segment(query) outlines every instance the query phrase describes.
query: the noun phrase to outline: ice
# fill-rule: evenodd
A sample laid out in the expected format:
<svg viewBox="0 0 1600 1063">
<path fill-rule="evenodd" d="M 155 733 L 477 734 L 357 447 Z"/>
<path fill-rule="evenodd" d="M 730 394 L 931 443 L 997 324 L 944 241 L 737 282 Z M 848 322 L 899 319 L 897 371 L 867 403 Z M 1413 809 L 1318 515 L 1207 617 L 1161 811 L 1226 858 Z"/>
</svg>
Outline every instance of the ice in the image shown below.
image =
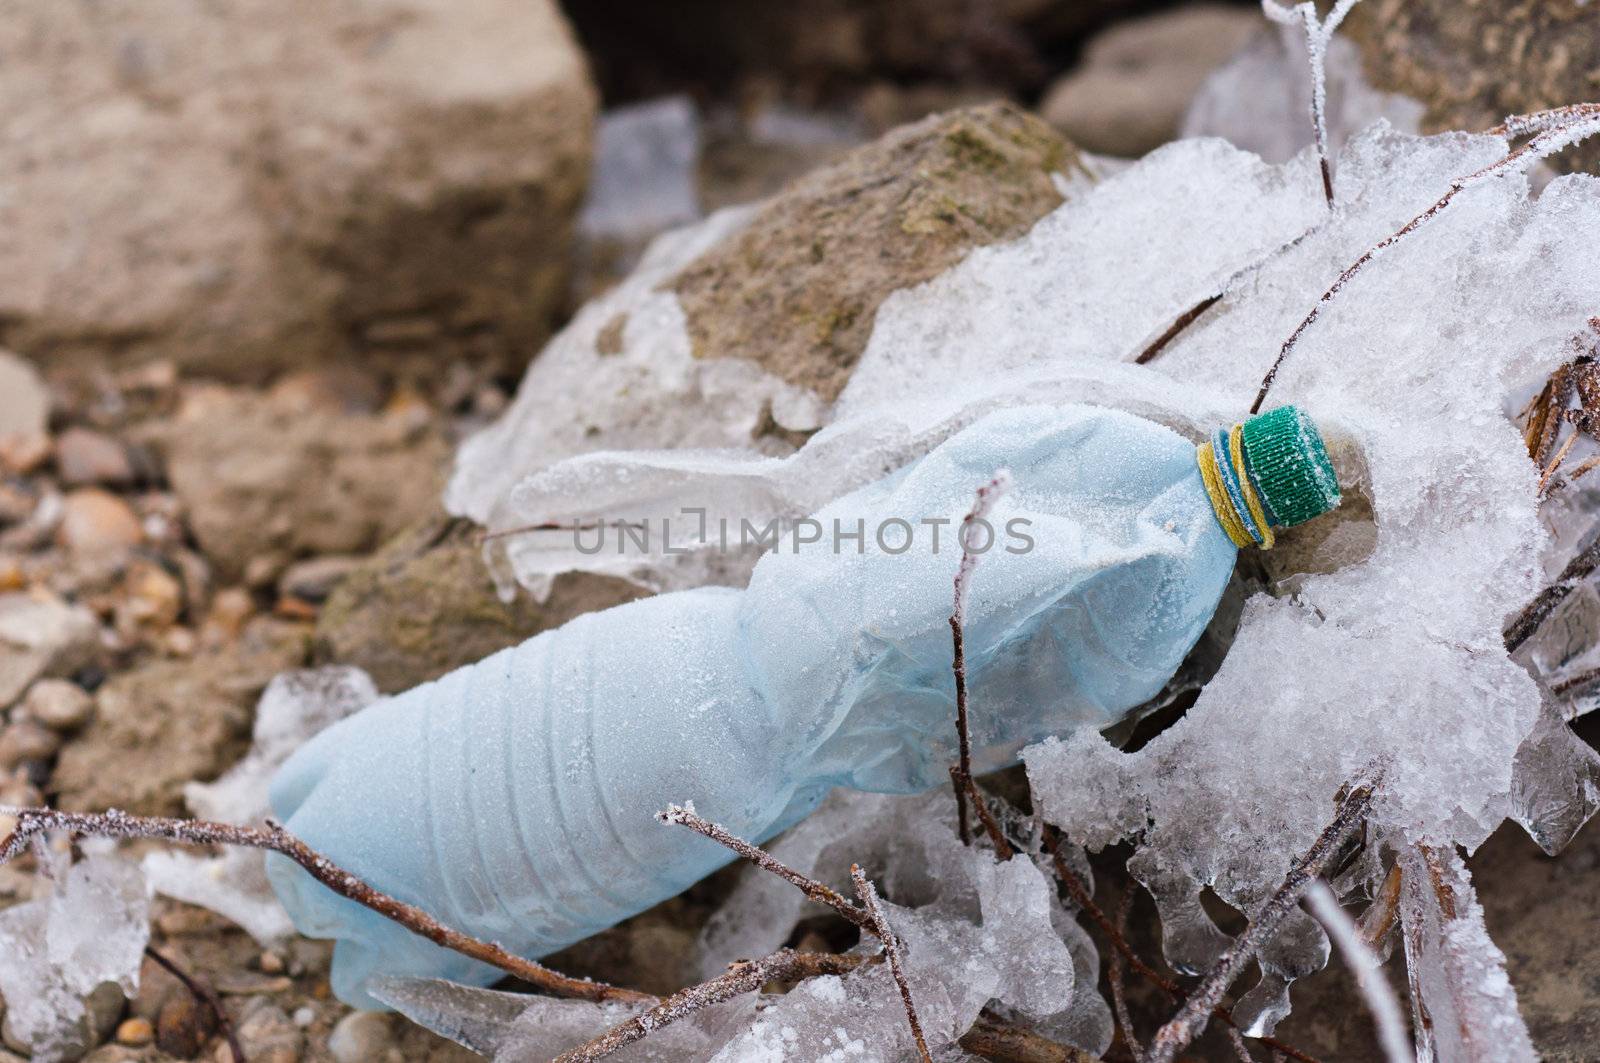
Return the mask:
<svg viewBox="0 0 1600 1063">
<path fill-rule="evenodd" d="M 596 130 L 595 158 L 588 197 L 578 221 L 586 235 L 626 238 L 645 238 L 669 227 L 692 222 L 700 216 L 696 169 L 700 150 L 700 122 L 694 102 L 685 96 L 674 96 L 612 108 L 602 115 Z"/>
<path fill-rule="evenodd" d="M 1453 847 L 1403 849 L 1400 858 L 1403 876 L 1401 918 L 1415 1027 L 1425 1027 L 1429 1032 L 1419 1039 L 1418 1063 L 1465 1061 L 1524 1063 L 1538 1059 L 1517 1007 L 1517 995 L 1506 973 L 1504 955 L 1489 937 L 1466 867 Z M 1426 1022 L 1416 1021 L 1419 1014 L 1428 1016 Z"/>
<path fill-rule="evenodd" d="M 366 673 L 352 666 L 337 666 L 284 673 L 272 679 L 258 703 L 250 752 L 212 784 L 189 783 L 184 796 L 191 810 L 201 818 L 239 824 L 259 824 L 270 812 L 266 791 L 274 773 L 293 751 L 321 730 L 377 700 L 378 693 Z M 238 925 L 265 946 L 291 937 L 295 929 L 267 880 L 260 850 L 228 847 L 215 856 L 198 856 L 188 852 L 165 850 L 149 853 L 142 862 L 143 871 L 155 892 L 212 910 Z"/>
<path fill-rule="evenodd" d="M 85 999 L 101 985 L 114 982 L 130 997 L 137 991 L 140 966 L 149 935 L 149 892 L 138 868 L 113 856 L 91 856 L 72 866 L 51 895 L 0 911 L 0 996 L 7 1002 L 6 1023 L 11 1032 L 32 1049 L 32 1058 L 39 1063 L 77 1057 L 94 1045 L 88 1038 Z"/>
</svg>

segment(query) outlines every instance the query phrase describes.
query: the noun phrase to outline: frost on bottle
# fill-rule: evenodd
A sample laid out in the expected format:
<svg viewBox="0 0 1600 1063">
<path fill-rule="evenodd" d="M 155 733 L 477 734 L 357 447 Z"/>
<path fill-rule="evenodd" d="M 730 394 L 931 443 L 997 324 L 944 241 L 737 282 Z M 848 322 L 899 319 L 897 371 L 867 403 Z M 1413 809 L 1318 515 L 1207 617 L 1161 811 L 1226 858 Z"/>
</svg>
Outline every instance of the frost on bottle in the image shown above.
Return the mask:
<svg viewBox="0 0 1600 1063">
<path fill-rule="evenodd" d="M 813 517 L 825 534 L 797 548 L 790 536 L 758 562 L 747 590 L 708 588 L 665 594 L 588 615 L 371 707 L 323 732 L 287 762 L 272 786 L 272 805 L 296 835 L 379 888 L 424 908 L 448 925 L 534 958 L 568 945 L 677 893 L 731 859 L 715 842 L 656 823 L 653 813 L 684 800 L 742 837 L 763 841 L 806 816 L 833 786 L 906 794 L 945 785 L 956 752 L 949 624 L 959 525 L 978 486 L 1006 467 L 1014 485 L 988 518 L 997 533 L 971 580 L 965 639 L 976 765 L 986 771 L 1014 763 L 1024 745 L 1080 727 L 1106 727 L 1158 693 L 1212 618 L 1241 546 L 1272 543 L 1272 528 L 1302 522 L 1338 504 L 1338 485 L 1316 427 L 1293 407 L 1281 407 L 1195 446 L 1167 428 L 1125 413 L 1090 407 L 1031 407 L 991 413 L 909 466 L 836 500 Z M 317 884 L 290 862 L 272 857 L 268 872 L 303 933 L 338 939 L 332 981 L 342 1000 L 371 1006 L 361 985 L 374 971 L 489 982 L 499 973 L 436 946 Z"/>
</svg>

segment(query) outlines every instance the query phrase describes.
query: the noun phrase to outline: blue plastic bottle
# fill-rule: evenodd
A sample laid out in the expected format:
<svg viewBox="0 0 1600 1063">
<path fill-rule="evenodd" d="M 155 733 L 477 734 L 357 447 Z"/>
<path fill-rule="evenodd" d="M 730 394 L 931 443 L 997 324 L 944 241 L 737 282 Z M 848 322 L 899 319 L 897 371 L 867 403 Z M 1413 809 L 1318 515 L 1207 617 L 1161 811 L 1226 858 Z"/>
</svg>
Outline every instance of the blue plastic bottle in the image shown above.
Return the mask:
<svg viewBox="0 0 1600 1063">
<path fill-rule="evenodd" d="M 960 525 L 978 486 L 1006 467 L 1014 485 L 988 519 L 994 535 L 971 580 L 965 643 L 976 766 L 985 771 L 1014 763 L 1023 745 L 1082 726 L 1106 727 L 1159 692 L 1209 622 L 1243 544 L 1333 507 L 1339 492 L 1316 428 L 1290 406 L 1270 412 L 1199 448 L 1166 428 L 1125 413 L 1085 406 L 996 412 L 959 432 L 914 464 L 839 499 L 813 516 L 822 533 L 798 548 L 790 536 L 759 561 L 747 590 L 709 588 L 666 594 L 588 615 L 362 711 L 322 733 L 287 762 L 272 786 L 272 805 L 293 833 L 376 886 L 427 910 L 448 925 L 534 958 L 559 949 L 678 893 L 731 858 L 718 844 L 656 823 L 653 813 L 685 800 L 741 837 L 763 841 L 806 816 L 832 786 L 905 794 L 945 785 L 956 753 L 949 621 Z M 317 884 L 286 859 L 271 858 L 268 873 L 302 932 L 337 939 L 332 986 L 343 1001 L 371 1007 L 362 982 L 375 971 L 487 983 L 499 973 L 432 944 Z"/>
</svg>

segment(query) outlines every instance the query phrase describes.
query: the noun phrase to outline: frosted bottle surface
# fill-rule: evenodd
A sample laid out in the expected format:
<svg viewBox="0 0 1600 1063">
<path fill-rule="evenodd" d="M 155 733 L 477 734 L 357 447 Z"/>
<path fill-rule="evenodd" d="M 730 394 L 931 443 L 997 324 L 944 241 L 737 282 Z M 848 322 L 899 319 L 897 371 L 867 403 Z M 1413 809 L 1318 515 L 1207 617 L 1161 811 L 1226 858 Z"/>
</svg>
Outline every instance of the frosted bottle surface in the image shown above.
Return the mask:
<svg viewBox="0 0 1600 1063">
<path fill-rule="evenodd" d="M 978 485 L 1008 467 L 1015 485 L 988 519 L 997 534 L 973 576 L 965 639 L 977 764 L 985 770 L 1014 762 L 1022 745 L 1081 726 L 1105 726 L 1157 693 L 1208 623 L 1234 564 L 1237 549 L 1219 525 L 1196 467 L 1194 445 L 1167 429 L 1119 411 L 1072 407 L 1004 410 L 974 423 L 907 468 L 839 499 L 815 515 L 821 539 L 796 549 L 792 535 L 757 565 L 748 590 L 702 589 L 662 595 L 592 614 L 366 709 L 320 734 L 285 765 L 273 786 L 272 804 L 293 833 L 378 887 L 426 909 L 447 925 L 537 958 L 667 899 L 730 859 L 717 844 L 652 819 L 667 803 L 687 801 L 737 834 L 762 841 L 805 816 L 833 785 L 906 793 L 946 784 L 955 745 L 949 614 L 960 549 L 956 531 Z M 374 971 L 489 982 L 499 973 L 433 945 L 317 884 L 286 859 L 269 859 L 272 881 L 303 933 L 338 938 L 332 982 L 342 1000 L 370 1006 L 361 984 Z"/>
</svg>

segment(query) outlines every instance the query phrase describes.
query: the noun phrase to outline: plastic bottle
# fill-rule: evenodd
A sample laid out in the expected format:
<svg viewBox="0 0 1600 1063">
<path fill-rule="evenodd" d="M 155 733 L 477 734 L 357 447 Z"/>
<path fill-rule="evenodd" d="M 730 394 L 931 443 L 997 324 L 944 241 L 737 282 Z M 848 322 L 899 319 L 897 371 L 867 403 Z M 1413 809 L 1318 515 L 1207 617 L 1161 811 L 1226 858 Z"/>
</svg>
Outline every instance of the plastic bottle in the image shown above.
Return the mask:
<svg viewBox="0 0 1600 1063">
<path fill-rule="evenodd" d="M 366 709 L 325 731 L 290 758 L 274 782 L 271 803 L 293 833 L 378 887 L 424 908 L 450 926 L 537 958 L 671 897 L 731 858 L 719 845 L 652 819 L 668 803 L 693 801 L 699 812 L 751 840 L 765 840 L 808 814 L 832 786 L 908 794 L 947 784 L 956 744 L 950 630 L 952 578 L 961 560 L 958 527 L 979 486 L 1006 467 L 1014 484 L 988 519 L 991 541 L 975 526 L 967 543 L 986 549 L 970 580 L 965 645 L 976 768 L 987 770 L 1013 763 L 1023 745 L 1082 726 L 1105 727 L 1158 692 L 1207 625 L 1232 570 L 1244 524 L 1270 540 L 1270 527 L 1308 519 L 1338 503 L 1338 487 L 1316 428 L 1288 406 L 1236 428 L 1247 473 L 1241 479 L 1192 444 L 1168 429 L 1125 413 L 1085 406 L 996 412 L 960 431 L 916 463 L 833 502 L 813 518 L 823 533 L 799 547 L 787 537 L 759 561 L 747 590 L 709 588 L 666 594 L 591 614 Z M 436 946 L 317 884 L 288 861 L 273 857 L 268 873 L 304 934 L 338 938 L 332 982 L 341 1000 L 371 1006 L 361 984 L 374 970 L 489 983 L 499 973 Z"/>
</svg>

